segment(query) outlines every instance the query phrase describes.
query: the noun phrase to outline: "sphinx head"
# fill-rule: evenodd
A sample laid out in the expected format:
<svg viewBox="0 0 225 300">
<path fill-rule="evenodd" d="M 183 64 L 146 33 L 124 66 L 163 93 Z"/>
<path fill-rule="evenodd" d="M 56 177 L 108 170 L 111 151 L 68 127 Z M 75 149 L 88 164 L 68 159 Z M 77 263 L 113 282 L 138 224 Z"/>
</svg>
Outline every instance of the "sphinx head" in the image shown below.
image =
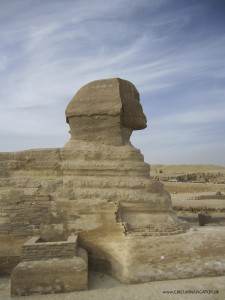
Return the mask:
<svg viewBox="0 0 225 300">
<path fill-rule="evenodd" d="M 71 139 L 102 143 L 105 144 L 119 146 L 128 142 L 133 130 L 140 130 L 146 128 L 147 124 L 147 121 L 141 106 L 138 92 L 134 85 L 130 82 L 119 78 L 113 78 L 111 79 L 106 79 L 90 82 L 79 90 L 72 99 L 66 109 L 66 120 L 70 127 Z"/>
</svg>

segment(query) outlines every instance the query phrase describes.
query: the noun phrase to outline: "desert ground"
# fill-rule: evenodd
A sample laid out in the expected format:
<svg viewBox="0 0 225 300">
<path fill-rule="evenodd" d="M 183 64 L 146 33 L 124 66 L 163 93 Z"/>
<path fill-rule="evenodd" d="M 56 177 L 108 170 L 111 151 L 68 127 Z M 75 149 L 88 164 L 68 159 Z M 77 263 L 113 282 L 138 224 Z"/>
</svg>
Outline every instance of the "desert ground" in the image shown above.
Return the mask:
<svg viewBox="0 0 225 300">
<path fill-rule="evenodd" d="M 173 179 L 179 177 L 185 179 L 185 176 L 187 176 L 186 180 L 191 181 L 204 182 L 221 183 L 225 180 L 225 167 L 223 166 L 211 165 L 204 164 L 186 165 L 163 165 L 157 164 L 159 165 L 151 165 L 151 171 L 150 173 L 151 177 L 159 178 L 160 180 L 164 180 Z"/>
<path fill-rule="evenodd" d="M 171 195 L 173 207 L 179 217 L 192 223 L 191 225 L 198 225 L 198 214 L 203 214 L 211 217 L 211 222 L 207 226 L 225 226 L 225 166 L 207 165 L 158 165 L 151 165 L 150 175 L 152 179 L 159 180 L 164 183 L 164 187 Z"/>
<path fill-rule="evenodd" d="M 15 297 L 14 300 L 84 300 L 98 300 L 102 299 L 115 300 L 148 300 L 152 299 L 161 300 L 167 299 L 188 300 L 198 299 L 199 300 L 225 300 L 225 276 L 220 277 L 200 278 L 175 280 L 159 281 L 133 285 L 127 284 L 122 284 L 113 278 L 103 273 L 90 272 L 89 279 L 89 290 L 69 293 L 42 295 L 36 295 L 21 297 Z M 10 300 L 10 277 L 2 277 L 0 280 L 0 300 Z"/>
</svg>

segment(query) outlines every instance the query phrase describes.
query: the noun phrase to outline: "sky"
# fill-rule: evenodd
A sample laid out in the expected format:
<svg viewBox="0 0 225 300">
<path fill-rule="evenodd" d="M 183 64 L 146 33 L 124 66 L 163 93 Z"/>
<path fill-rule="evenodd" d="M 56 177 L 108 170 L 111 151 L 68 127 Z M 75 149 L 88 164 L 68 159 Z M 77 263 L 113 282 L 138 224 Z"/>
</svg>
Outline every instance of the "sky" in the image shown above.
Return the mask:
<svg viewBox="0 0 225 300">
<path fill-rule="evenodd" d="M 142 106 L 148 120 L 148 126 L 145 130 L 133 132 L 131 139 L 133 145 L 144 153 L 145 161 L 151 164 L 213 164 L 225 166 L 225 0 L 219 0 L 84 0 L 0 0 L 0 152 L 16 151 L 37 148 L 63 147 L 70 137 L 65 119 L 65 108 L 76 92 L 85 84 L 93 80 L 116 77 L 131 81 L 138 88 Z"/>
</svg>

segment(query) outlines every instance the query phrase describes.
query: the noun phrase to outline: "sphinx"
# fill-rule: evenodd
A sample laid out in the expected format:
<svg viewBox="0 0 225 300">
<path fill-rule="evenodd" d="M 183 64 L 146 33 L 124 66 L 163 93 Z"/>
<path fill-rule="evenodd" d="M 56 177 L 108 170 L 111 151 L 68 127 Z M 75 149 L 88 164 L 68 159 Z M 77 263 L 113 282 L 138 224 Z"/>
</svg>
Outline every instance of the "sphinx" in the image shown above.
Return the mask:
<svg viewBox="0 0 225 300">
<path fill-rule="evenodd" d="M 107 272 L 122 282 L 135 283 L 157 280 L 185 278 L 201 276 L 221 275 L 225 273 L 225 255 L 223 249 L 225 234 L 220 228 L 209 230 L 190 229 L 188 223 L 179 219 L 173 210 L 170 195 L 159 181 L 150 181 L 150 168 L 140 151 L 131 144 L 130 139 L 133 130 L 143 130 L 148 124 L 141 105 L 138 91 L 131 82 L 118 78 L 110 78 L 91 82 L 82 87 L 75 95 L 66 108 L 66 121 L 69 125 L 71 137 L 64 147 L 52 149 L 42 149 L 28 150 L 11 153 L 0 153 L 0 195 L 1 199 L 0 232 L 0 239 L 3 246 L 0 251 L 1 270 L 8 273 L 20 259 L 21 247 L 31 236 L 38 236 L 47 241 L 65 240 L 72 234 L 78 235 L 79 245 L 87 251 L 89 268 Z"/>
</svg>

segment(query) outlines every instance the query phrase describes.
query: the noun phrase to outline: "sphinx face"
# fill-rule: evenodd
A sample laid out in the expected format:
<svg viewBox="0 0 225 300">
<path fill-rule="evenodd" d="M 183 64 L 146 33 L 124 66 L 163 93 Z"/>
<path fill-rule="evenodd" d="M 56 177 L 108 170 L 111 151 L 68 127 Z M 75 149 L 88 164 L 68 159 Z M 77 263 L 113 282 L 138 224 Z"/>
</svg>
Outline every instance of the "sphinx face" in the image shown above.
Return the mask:
<svg viewBox="0 0 225 300">
<path fill-rule="evenodd" d="M 146 128 L 147 121 L 142 109 L 139 98 L 139 94 L 136 88 L 131 82 L 117 78 L 110 78 L 91 82 L 81 88 L 72 99 L 66 109 L 66 119 L 70 127 L 71 139 L 75 140 L 94 141 L 100 143 L 119 146 L 128 143 L 133 130 L 140 130 Z"/>
<path fill-rule="evenodd" d="M 121 92 L 121 99 L 123 106 L 123 126 L 126 127 L 130 128 L 133 130 L 139 130 L 143 129 L 147 127 L 147 120 L 140 103 L 139 93 L 138 92 L 134 85 L 129 82 L 125 81 L 122 85 Z"/>
</svg>

